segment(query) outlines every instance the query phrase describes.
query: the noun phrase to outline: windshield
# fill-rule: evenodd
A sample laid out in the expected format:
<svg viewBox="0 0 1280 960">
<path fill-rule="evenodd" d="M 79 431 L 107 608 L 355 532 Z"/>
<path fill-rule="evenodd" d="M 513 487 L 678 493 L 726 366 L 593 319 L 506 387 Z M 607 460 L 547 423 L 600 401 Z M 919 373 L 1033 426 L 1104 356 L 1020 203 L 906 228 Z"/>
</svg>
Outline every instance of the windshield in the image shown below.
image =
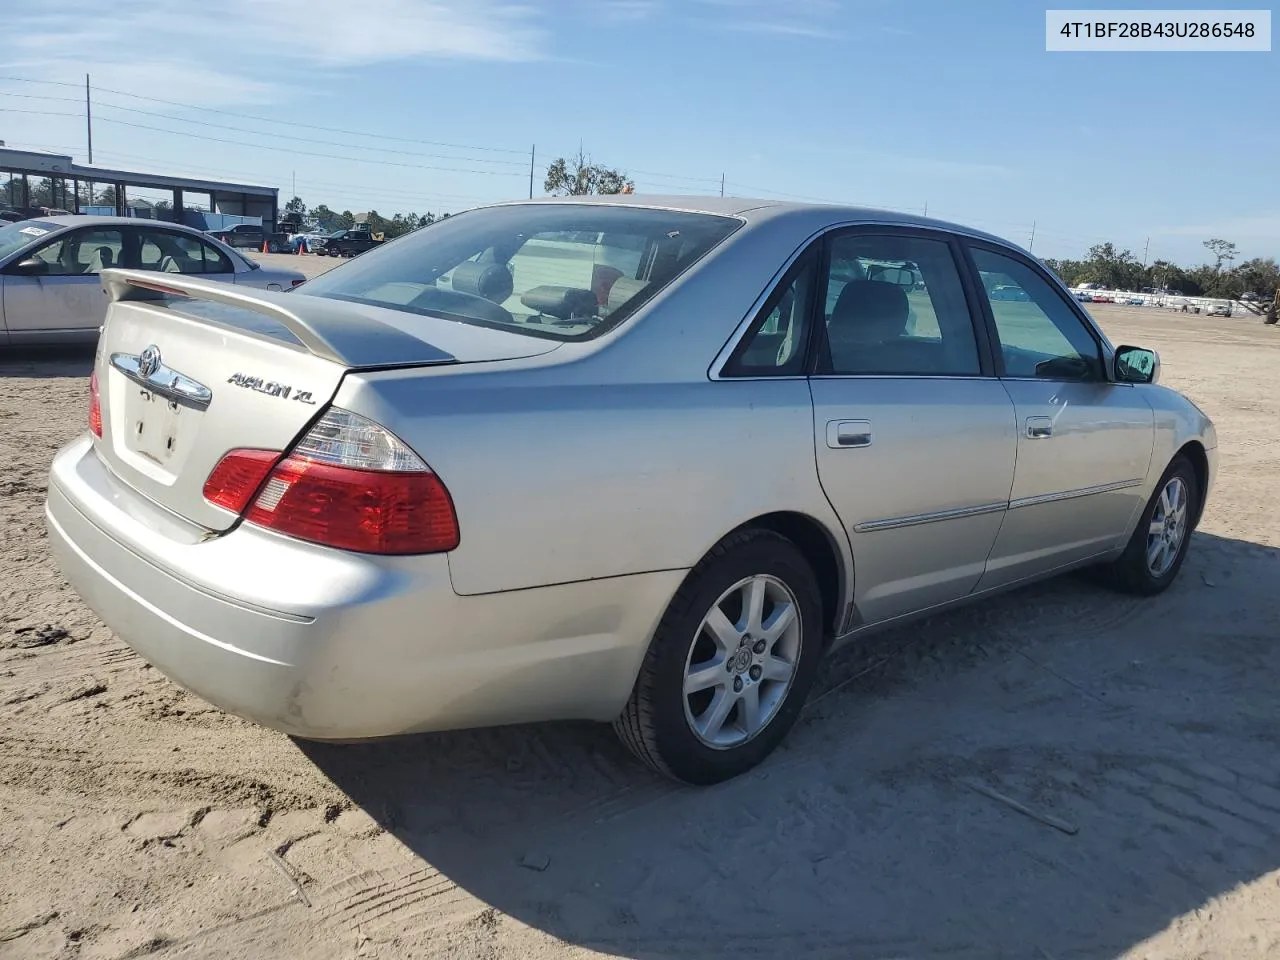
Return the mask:
<svg viewBox="0 0 1280 960">
<path fill-rule="evenodd" d="M 5 258 L 49 233 L 59 228 L 56 224 L 32 220 L 28 220 L 0 226 L 0 258 Z"/>
<path fill-rule="evenodd" d="M 332 232 L 327 236 L 331 239 L 341 238 L 347 231 L 341 229 Z"/>
<path fill-rule="evenodd" d="M 310 282 L 298 293 L 368 304 L 560 340 L 589 340 L 618 324 L 734 230 L 741 221 L 720 216 L 624 206 L 548 203 L 501 206 L 476 210 L 437 222 L 430 230 L 410 233 Z"/>
</svg>

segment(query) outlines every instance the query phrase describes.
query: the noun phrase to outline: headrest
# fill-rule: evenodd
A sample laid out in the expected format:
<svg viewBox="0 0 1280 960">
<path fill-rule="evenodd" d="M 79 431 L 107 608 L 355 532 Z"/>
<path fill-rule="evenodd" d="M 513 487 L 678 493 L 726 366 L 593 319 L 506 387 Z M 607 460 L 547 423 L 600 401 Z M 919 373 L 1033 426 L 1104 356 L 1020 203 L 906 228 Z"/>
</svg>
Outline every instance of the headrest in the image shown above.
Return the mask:
<svg viewBox="0 0 1280 960">
<path fill-rule="evenodd" d="M 592 278 L 592 290 L 596 296 L 598 305 L 602 307 L 608 305 L 609 293 L 614 282 L 623 276 L 623 271 L 607 264 L 598 264 L 593 267 Z"/>
<path fill-rule="evenodd" d="M 456 291 L 482 297 L 496 303 L 502 303 L 510 297 L 513 291 L 513 278 L 509 270 L 504 266 L 490 263 L 486 264 L 468 261 L 457 266 L 452 273 L 452 288 Z"/>
<path fill-rule="evenodd" d="M 614 312 L 634 297 L 648 285 L 648 281 L 625 278 L 616 279 L 609 290 L 608 305 L 610 312 Z"/>
<path fill-rule="evenodd" d="M 898 285 L 884 281 L 868 280 L 855 280 L 846 284 L 838 298 L 831 315 L 831 325 L 849 328 L 850 333 L 874 333 L 878 336 L 900 336 L 911 310 L 905 291 Z"/>
<path fill-rule="evenodd" d="M 576 317 L 594 317 L 598 311 L 598 305 L 595 294 L 589 290 L 564 286 L 544 285 L 532 288 L 524 293 L 521 298 L 522 304 L 540 313 L 566 320 Z"/>
</svg>

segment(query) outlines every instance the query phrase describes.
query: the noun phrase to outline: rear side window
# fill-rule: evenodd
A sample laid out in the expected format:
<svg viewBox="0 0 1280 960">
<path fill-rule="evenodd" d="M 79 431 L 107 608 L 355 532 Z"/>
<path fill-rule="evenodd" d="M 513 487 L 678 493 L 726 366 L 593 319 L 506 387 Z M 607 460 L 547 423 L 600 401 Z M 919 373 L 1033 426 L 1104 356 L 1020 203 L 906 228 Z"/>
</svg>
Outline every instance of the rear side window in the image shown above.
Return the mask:
<svg viewBox="0 0 1280 960">
<path fill-rule="evenodd" d="M 803 374 L 810 331 L 809 318 L 817 279 L 819 256 L 812 250 L 798 262 L 766 302 L 752 328 L 740 343 L 724 370 L 724 376 L 733 377 L 786 376 Z"/>
<path fill-rule="evenodd" d="M 433 224 L 432 229 L 411 233 L 299 288 L 297 293 L 370 304 L 560 340 L 591 340 L 621 322 L 736 229 L 741 221 L 715 215 L 621 206 L 545 203 L 502 206 L 471 211 Z"/>
<path fill-rule="evenodd" d="M 857 233 L 835 238 L 832 244 L 824 308 L 827 347 L 820 357 L 818 373 L 887 375 L 970 376 L 980 374 L 979 354 L 974 329 L 956 262 L 948 242 L 906 235 L 872 235 Z"/>
<path fill-rule="evenodd" d="M 153 229 L 138 230 L 139 248 L 139 268 L 146 270 L 183 274 L 224 273 L 233 271 L 230 261 L 215 248 L 194 236 L 179 232 Z"/>
</svg>

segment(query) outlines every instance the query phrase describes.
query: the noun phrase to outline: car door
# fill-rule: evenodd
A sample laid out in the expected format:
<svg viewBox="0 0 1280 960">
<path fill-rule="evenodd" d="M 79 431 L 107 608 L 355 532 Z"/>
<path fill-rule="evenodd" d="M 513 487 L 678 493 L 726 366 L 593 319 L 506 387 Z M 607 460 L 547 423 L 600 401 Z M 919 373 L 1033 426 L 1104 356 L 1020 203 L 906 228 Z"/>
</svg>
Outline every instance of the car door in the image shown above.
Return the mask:
<svg viewBox="0 0 1280 960">
<path fill-rule="evenodd" d="M 1008 249 L 974 242 L 968 248 L 982 291 L 1002 291 L 982 299 L 1002 383 L 1015 407 L 1018 427 L 1017 462 L 1009 508 L 980 587 L 998 586 L 1100 555 L 1118 546 L 1135 512 L 1141 507 L 1141 491 L 1149 466 L 1154 440 L 1153 411 L 1135 385 L 1114 382 L 1107 374 L 1103 342 L 1069 296 L 1031 259 Z"/>
<path fill-rule="evenodd" d="M 814 332 L 809 358 L 816 464 L 821 485 L 849 537 L 855 564 L 855 603 L 860 623 L 880 621 L 963 597 L 978 584 L 1006 506 L 1013 477 L 1016 442 L 1012 402 L 992 373 L 983 326 L 974 324 L 975 294 L 966 288 L 954 241 L 943 234 L 868 227 L 832 234 L 802 260 L 775 293 L 737 357 L 740 374 L 773 369 L 805 340 L 792 318 L 803 302 Z"/>
<path fill-rule="evenodd" d="M 12 341 L 44 340 L 93 335 L 104 321 L 108 302 L 98 274 L 101 270 L 121 264 L 124 248 L 124 233 L 119 227 L 81 227 L 65 232 L 34 250 L 26 260 L 37 260 L 41 265 L 36 273 L 20 273 L 16 263 L 7 267 L 3 287 L 5 321 Z"/>
</svg>

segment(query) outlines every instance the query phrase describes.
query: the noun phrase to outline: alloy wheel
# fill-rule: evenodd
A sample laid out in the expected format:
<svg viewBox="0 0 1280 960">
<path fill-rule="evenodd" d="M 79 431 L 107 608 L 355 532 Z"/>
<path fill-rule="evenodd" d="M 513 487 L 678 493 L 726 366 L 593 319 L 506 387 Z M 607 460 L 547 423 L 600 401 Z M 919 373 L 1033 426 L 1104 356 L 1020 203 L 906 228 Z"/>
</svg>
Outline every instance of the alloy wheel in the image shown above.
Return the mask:
<svg viewBox="0 0 1280 960">
<path fill-rule="evenodd" d="M 759 735 L 775 717 L 791 687 L 801 652 L 802 626 L 797 598 L 786 584 L 773 576 L 757 575 L 740 580 L 723 593 L 702 620 L 692 640 L 685 667 L 683 695 L 686 719 L 692 732 L 704 745 L 721 750 L 737 747 Z"/>
</svg>

